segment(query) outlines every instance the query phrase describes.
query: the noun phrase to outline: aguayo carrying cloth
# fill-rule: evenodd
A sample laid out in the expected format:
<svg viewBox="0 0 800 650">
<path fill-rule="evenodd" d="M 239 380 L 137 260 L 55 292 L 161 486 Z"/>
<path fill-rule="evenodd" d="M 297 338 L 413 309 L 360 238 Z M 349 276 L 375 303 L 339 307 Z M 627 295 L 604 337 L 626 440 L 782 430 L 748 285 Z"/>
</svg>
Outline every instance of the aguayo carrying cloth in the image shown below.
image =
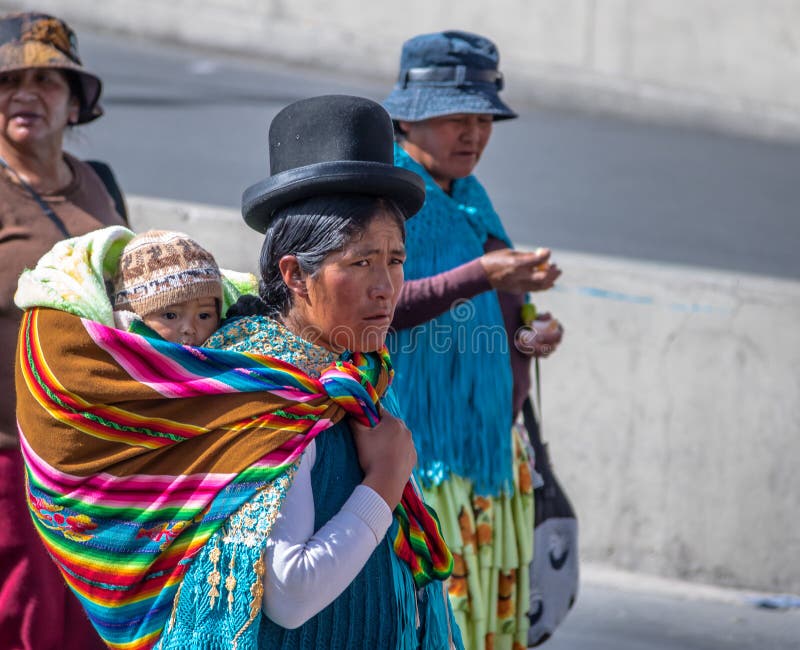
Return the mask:
<svg viewBox="0 0 800 650">
<path fill-rule="evenodd" d="M 176 592 L 191 561 L 213 533 L 263 485 L 290 470 L 308 444 L 320 432 L 347 416 L 373 425 L 378 421 L 377 402 L 393 378 L 388 354 L 382 350 L 376 374 L 363 372 L 367 359 L 359 355 L 332 365 L 316 380 L 292 365 L 267 356 L 183 346 L 117 329 L 64 311 L 33 306 L 19 292 L 16 301 L 29 307 L 21 325 L 16 373 L 18 423 L 27 476 L 29 506 L 38 532 L 104 640 L 113 648 L 151 648 L 168 621 Z M 399 523 L 394 549 L 412 569 L 417 586 L 449 576 L 453 560 L 440 535 L 438 523 L 410 482 L 395 513 Z M 64 274 L 101 273 L 108 265 L 103 255 L 92 256 L 92 235 L 60 243 Z M 51 294 L 62 280 L 52 266 L 46 273 Z"/>
</svg>

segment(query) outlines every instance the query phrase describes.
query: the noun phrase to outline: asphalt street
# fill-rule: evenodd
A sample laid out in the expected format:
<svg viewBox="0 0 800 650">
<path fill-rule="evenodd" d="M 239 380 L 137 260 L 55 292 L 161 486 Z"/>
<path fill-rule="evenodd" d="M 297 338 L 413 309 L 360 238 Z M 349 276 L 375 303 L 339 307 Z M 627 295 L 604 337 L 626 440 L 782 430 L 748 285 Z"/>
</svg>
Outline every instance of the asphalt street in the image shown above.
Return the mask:
<svg viewBox="0 0 800 650">
<path fill-rule="evenodd" d="M 497 124 L 477 173 L 484 182 L 513 239 L 521 244 L 800 279 L 800 144 L 768 142 L 686 128 L 648 125 L 627 120 L 542 109 L 513 102 L 513 76 L 509 81 L 508 99 L 520 113 L 520 119 Z M 281 107 L 301 97 L 330 93 L 360 94 L 380 101 L 390 90 L 392 79 L 370 79 L 184 49 L 104 35 L 80 33 L 83 59 L 104 78 L 107 115 L 95 124 L 74 130 L 68 149 L 112 161 L 126 192 L 235 207 L 239 208 L 242 189 L 268 174 L 267 131 L 270 120 Z"/>
<path fill-rule="evenodd" d="M 574 609 L 550 639 L 540 646 L 544 650 L 797 650 L 800 646 L 800 610 L 772 610 L 756 608 L 744 599 L 726 598 L 719 600 L 700 598 L 690 585 L 681 593 L 660 593 L 657 589 L 639 588 L 632 583 L 610 586 L 606 583 L 594 581 L 583 585 Z"/>
<path fill-rule="evenodd" d="M 478 170 L 515 242 L 559 249 L 800 279 L 800 146 L 518 105 L 520 120 L 499 124 Z M 268 174 L 267 129 L 272 116 L 285 104 L 303 97 L 328 93 L 358 94 L 380 100 L 390 88 L 391 79 L 364 79 L 263 61 L 256 61 L 79 31 L 84 61 L 104 79 L 106 116 L 95 124 L 79 128 L 70 135 L 65 148 L 81 156 L 110 161 L 127 193 L 238 207 L 243 188 Z M 548 650 L 796 650 L 800 648 L 800 611 L 764 611 L 743 603 L 693 599 L 691 587 L 681 597 L 589 582 L 584 585 L 575 609 L 553 638 L 542 646 Z"/>
</svg>

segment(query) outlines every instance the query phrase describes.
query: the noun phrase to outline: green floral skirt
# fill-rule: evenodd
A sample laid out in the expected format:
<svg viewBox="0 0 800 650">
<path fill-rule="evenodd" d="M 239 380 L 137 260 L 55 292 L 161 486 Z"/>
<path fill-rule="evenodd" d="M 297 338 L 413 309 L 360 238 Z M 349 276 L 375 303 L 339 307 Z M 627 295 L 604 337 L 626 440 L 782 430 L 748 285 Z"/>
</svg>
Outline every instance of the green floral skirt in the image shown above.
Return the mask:
<svg viewBox="0 0 800 650">
<path fill-rule="evenodd" d="M 453 610 L 461 631 L 466 650 L 525 650 L 527 643 L 529 596 L 529 573 L 533 549 L 534 509 L 533 490 L 529 459 L 522 441 L 521 423 L 512 428 L 514 459 L 514 493 L 497 497 L 487 497 L 475 493 L 470 480 L 454 475 L 439 485 L 423 490 L 426 502 L 434 508 L 439 516 L 444 536 L 454 555 L 454 571 L 447 584 Z"/>
</svg>

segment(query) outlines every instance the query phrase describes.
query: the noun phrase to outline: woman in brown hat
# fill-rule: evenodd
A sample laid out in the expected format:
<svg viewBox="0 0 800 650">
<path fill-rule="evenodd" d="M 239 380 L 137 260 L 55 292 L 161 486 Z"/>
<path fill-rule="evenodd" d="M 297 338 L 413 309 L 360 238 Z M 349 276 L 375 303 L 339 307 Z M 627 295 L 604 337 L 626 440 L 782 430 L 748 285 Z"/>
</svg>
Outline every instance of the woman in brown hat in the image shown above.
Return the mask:
<svg viewBox="0 0 800 650">
<path fill-rule="evenodd" d="M 39 12 L 0 16 L 0 461 L 0 567 L 3 576 L 0 591 L 0 635 L 7 647 L 31 649 L 104 647 L 34 533 L 23 495 L 23 468 L 18 446 L 14 399 L 13 357 L 21 313 L 14 305 L 13 297 L 21 270 L 32 265 L 59 240 L 123 222 L 101 180 L 91 167 L 63 151 L 64 132 L 69 126 L 86 123 L 103 114 L 99 104 L 101 81 L 84 69 L 78 56 L 76 36 L 62 20 Z"/>
</svg>

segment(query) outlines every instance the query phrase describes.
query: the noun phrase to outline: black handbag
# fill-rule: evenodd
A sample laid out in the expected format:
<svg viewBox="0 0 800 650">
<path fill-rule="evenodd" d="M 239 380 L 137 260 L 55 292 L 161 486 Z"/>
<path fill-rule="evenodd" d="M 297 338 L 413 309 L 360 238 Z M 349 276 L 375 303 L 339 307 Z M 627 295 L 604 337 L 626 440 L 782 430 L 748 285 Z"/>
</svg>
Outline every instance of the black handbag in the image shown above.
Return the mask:
<svg viewBox="0 0 800 650">
<path fill-rule="evenodd" d="M 534 532 L 534 551 L 530 574 L 530 597 L 528 647 L 543 644 L 553 633 L 572 607 L 577 597 L 579 585 L 578 522 L 571 504 L 555 475 L 549 460 L 547 445 L 542 441 L 540 425 L 541 418 L 537 419 L 531 399 L 527 398 L 523 406 L 523 415 L 532 454 L 535 485 L 534 494 L 535 511 Z M 538 394 L 539 375 L 537 359 L 536 377 Z"/>
</svg>

